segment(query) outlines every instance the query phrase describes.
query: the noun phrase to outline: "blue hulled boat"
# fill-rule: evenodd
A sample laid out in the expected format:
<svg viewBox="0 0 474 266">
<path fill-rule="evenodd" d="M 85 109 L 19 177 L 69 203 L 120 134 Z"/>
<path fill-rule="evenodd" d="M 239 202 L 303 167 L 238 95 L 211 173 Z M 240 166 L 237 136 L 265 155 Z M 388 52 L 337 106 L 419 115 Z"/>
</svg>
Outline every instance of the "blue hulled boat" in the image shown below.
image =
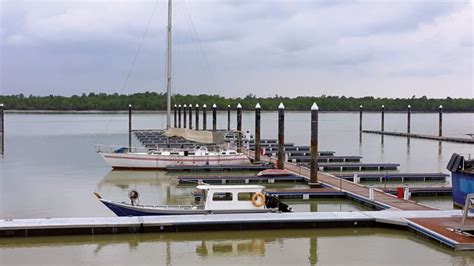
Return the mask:
<svg viewBox="0 0 474 266">
<path fill-rule="evenodd" d="M 474 193 L 474 160 L 467 160 L 461 155 L 454 153 L 451 158 L 447 166 L 447 170 L 451 171 L 452 182 L 453 204 L 457 207 L 463 208 L 466 200 L 466 196 L 470 193 Z"/>
</svg>

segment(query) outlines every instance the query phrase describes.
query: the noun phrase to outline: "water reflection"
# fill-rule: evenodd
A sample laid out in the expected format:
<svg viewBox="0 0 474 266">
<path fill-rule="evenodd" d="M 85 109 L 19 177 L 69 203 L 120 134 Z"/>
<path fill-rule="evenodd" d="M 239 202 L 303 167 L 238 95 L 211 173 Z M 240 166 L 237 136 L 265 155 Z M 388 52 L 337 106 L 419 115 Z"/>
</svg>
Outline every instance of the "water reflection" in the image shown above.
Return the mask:
<svg viewBox="0 0 474 266">
<path fill-rule="evenodd" d="M 379 228 L 343 228 L 337 229 L 274 230 L 241 232 L 237 231 L 179 233 L 85 236 L 18 238 L 10 239 L 0 242 L 0 250 L 4 255 L 1 260 L 7 264 L 23 263 L 34 259 L 40 254 L 56 254 L 51 260 L 59 264 L 70 261 L 73 252 L 79 253 L 76 263 L 91 261 L 98 263 L 106 263 L 135 264 L 137 258 L 146 258 L 146 262 L 156 264 L 190 264 L 195 261 L 208 264 L 222 264 L 222 258 L 229 263 L 284 264 L 315 264 L 339 263 L 364 264 L 368 262 L 375 263 L 379 260 L 386 260 L 403 264 L 408 264 L 422 261 L 427 264 L 448 264 L 454 261 L 470 264 L 474 263 L 474 255 L 461 252 L 454 252 L 450 249 L 436 244 L 407 231 Z M 344 247 L 344 256 L 339 252 Z M 401 251 L 405 256 L 399 257 Z M 377 253 L 381 256 L 370 256 Z M 400 252 L 392 252 L 397 248 Z"/>
</svg>

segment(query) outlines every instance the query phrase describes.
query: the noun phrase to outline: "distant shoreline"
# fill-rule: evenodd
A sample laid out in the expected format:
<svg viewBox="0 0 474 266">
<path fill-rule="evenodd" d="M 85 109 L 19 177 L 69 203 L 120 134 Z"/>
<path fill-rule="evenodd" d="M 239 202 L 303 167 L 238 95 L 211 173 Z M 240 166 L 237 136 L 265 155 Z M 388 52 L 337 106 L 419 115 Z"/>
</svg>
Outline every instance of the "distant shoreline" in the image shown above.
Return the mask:
<svg viewBox="0 0 474 266">
<path fill-rule="evenodd" d="M 13 114 L 127 114 L 128 110 L 69 110 L 10 110 L 6 109 L 4 113 Z M 133 110 L 133 114 L 166 114 L 166 110 Z M 328 111 L 320 110 L 320 113 L 359 113 L 359 111 L 348 111 L 344 110 L 332 111 Z M 297 113 L 309 113 L 311 110 L 286 110 L 286 112 Z M 469 114 L 474 112 L 464 111 L 445 111 L 442 113 L 467 113 Z M 436 111 L 413 111 L 410 113 L 439 113 Z M 406 113 L 406 111 L 395 111 L 385 110 L 385 113 Z M 380 111 L 367 110 L 366 112 L 364 109 L 364 113 L 380 113 Z M 277 112 L 277 110 L 272 111 L 266 110 L 262 110 L 262 114 L 263 113 Z M 252 112 L 255 110 L 243 110 L 243 112 Z M 227 112 L 227 110 L 218 110 L 218 112 Z M 172 111 L 172 117 L 174 114 L 172 109 Z M 232 112 L 236 112 L 233 109 Z"/>
</svg>

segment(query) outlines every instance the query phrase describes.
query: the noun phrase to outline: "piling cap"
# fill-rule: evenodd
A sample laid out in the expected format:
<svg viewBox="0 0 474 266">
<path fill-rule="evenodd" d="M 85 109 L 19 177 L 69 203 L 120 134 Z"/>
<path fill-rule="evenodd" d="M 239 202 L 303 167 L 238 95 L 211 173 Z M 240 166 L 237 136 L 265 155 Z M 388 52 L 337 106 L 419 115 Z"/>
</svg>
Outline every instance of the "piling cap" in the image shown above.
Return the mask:
<svg viewBox="0 0 474 266">
<path fill-rule="evenodd" d="M 177 107 L 176 103 L 175 105 L 174 103 L 174 107 Z"/>
<path fill-rule="evenodd" d="M 363 105 L 360 105 L 360 108 L 363 108 Z"/>
<path fill-rule="evenodd" d="M 132 106 L 133 105 L 129 104 L 128 107 L 131 108 Z M 2 105 L 3 107 L 3 104 Z"/>
<path fill-rule="evenodd" d="M 203 108 L 207 108 L 207 105 L 205 104 L 203 104 Z"/>
<path fill-rule="evenodd" d="M 227 104 L 227 108 L 230 108 L 232 106 L 228 105 Z"/>
<path fill-rule="evenodd" d="M 237 106 L 238 109 L 242 108 L 242 106 L 239 102 Z"/>
<path fill-rule="evenodd" d="M 314 102 L 312 106 L 311 105 L 311 110 L 319 110 L 319 109 L 318 105 Z"/>
<path fill-rule="evenodd" d="M 195 107 L 198 108 L 199 108 L 199 104 L 196 104 Z"/>
<path fill-rule="evenodd" d="M 385 106 L 383 105 L 380 107 L 385 108 Z"/>
<path fill-rule="evenodd" d="M 188 105 L 184 104 L 183 107 L 186 108 L 187 106 Z"/>
<path fill-rule="evenodd" d="M 190 109 L 192 106 L 192 104 L 187 105 L 189 106 Z"/>
<path fill-rule="evenodd" d="M 408 108 L 411 108 L 411 105 L 408 105 Z"/>
<path fill-rule="evenodd" d="M 282 102 L 281 102 L 278 107 L 278 109 L 285 109 L 285 107 Z"/>
<path fill-rule="evenodd" d="M 178 107 L 181 108 L 181 104 L 179 104 Z"/>
<path fill-rule="evenodd" d="M 440 105 L 439 108 L 442 109 L 443 107 L 444 106 Z"/>
<path fill-rule="evenodd" d="M 217 105 L 215 104 L 213 104 L 212 108 L 217 108 Z"/>
<path fill-rule="evenodd" d="M 257 103 L 255 107 L 255 109 L 260 109 L 261 107 L 259 103 Z"/>
</svg>

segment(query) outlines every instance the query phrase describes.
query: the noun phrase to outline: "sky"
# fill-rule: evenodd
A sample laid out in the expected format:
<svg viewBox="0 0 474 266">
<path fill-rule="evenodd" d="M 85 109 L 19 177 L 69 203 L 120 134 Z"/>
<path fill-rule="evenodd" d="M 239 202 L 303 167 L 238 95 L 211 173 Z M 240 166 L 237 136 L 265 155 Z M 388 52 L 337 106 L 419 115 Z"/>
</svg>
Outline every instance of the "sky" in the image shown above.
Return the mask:
<svg viewBox="0 0 474 266">
<path fill-rule="evenodd" d="M 425 96 L 433 98 L 455 97 L 474 98 L 473 57 L 473 3 L 468 0 L 322 1 L 188 0 L 173 0 L 172 92 L 182 94 L 217 94 L 229 97 L 244 97 L 249 94 L 265 97 L 278 95 L 288 97 L 331 95 L 389 97 L 418 97 Z M 65 0 L 43 1 L 0 0 L 0 47 L 0 94 L 69 95 L 93 92 L 120 93 L 127 94 L 146 91 L 165 92 L 167 1 L 161 0 Z"/>
</svg>

